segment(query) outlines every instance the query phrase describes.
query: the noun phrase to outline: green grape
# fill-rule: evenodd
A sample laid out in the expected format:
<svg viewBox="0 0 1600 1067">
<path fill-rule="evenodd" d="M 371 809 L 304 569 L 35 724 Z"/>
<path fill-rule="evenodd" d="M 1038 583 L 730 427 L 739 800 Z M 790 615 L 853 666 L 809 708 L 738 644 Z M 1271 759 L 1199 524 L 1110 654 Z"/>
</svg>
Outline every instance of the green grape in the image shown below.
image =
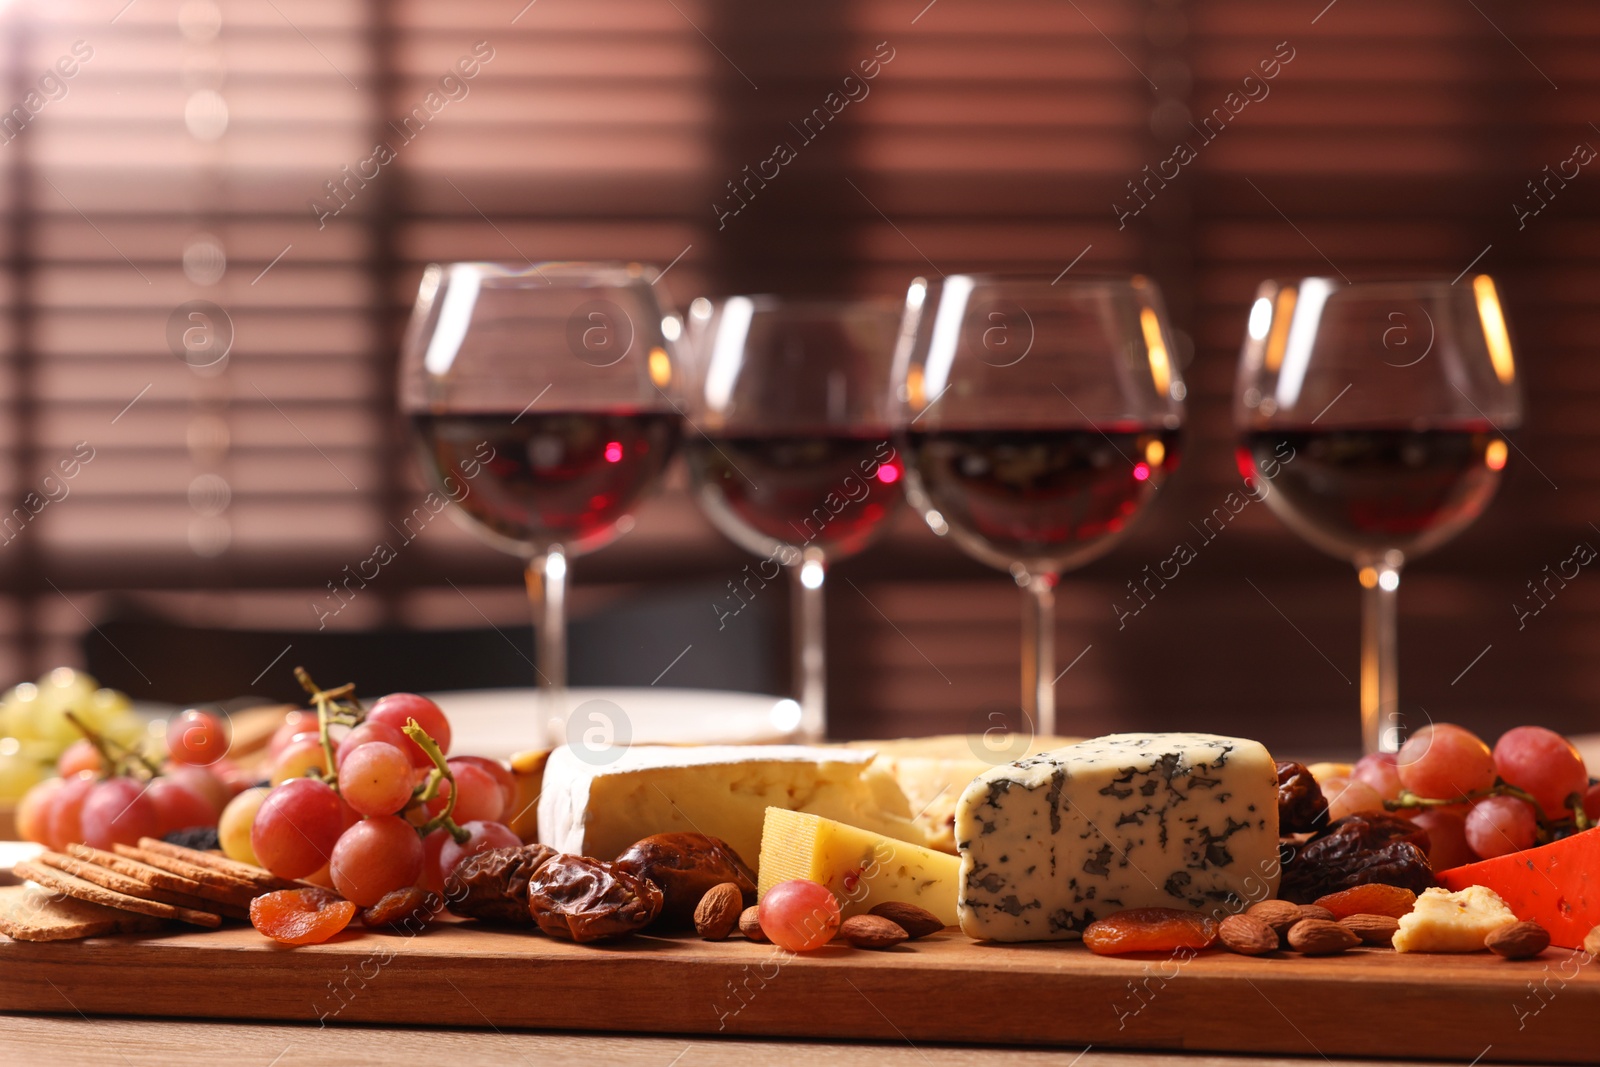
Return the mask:
<svg viewBox="0 0 1600 1067">
<path fill-rule="evenodd" d="M 47 776 L 47 768 L 24 754 L 15 738 L 0 739 L 0 800 L 17 801 L 31 788 Z"/>
<path fill-rule="evenodd" d="M 7 691 L 0 703 L 0 735 L 26 740 L 38 740 L 35 711 L 38 703 L 38 689 L 33 683 L 23 683 Z"/>
<path fill-rule="evenodd" d="M 102 688 L 94 691 L 88 699 L 74 708 L 75 712 L 91 727 L 103 731 L 112 723 L 126 716 L 131 710 L 131 702 L 125 694 L 115 690 Z"/>
</svg>

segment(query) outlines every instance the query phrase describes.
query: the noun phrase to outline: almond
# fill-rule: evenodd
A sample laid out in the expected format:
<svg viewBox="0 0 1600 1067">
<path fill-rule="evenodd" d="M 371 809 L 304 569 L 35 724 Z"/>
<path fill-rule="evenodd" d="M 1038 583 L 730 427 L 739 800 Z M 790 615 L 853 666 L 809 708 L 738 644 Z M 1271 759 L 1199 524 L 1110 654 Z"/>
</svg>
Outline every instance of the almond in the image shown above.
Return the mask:
<svg viewBox="0 0 1600 1067">
<path fill-rule="evenodd" d="M 1497 955 L 1509 959 L 1527 959 L 1538 955 L 1550 945 L 1550 936 L 1544 928 L 1535 922 L 1525 921 L 1505 925 L 1495 930 L 1485 939 L 1485 946 Z"/>
<path fill-rule="evenodd" d="M 1346 916 L 1338 921 L 1340 925 L 1357 935 L 1363 943 L 1373 945 L 1392 945 L 1393 938 L 1399 927 L 1399 920 L 1391 916 L 1363 913 Z"/>
<path fill-rule="evenodd" d="M 1279 946 L 1279 937 L 1276 931 L 1260 919 L 1247 914 L 1234 914 L 1223 919 L 1219 927 L 1219 938 L 1225 947 L 1238 954 L 1249 956 L 1260 956 L 1276 951 Z"/>
<path fill-rule="evenodd" d="M 1332 922 L 1337 921 L 1337 916 L 1328 908 L 1314 904 L 1299 906 L 1301 919 L 1313 919 Z"/>
<path fill-rule="evenodd" d="M 1317 956 L 1341 952 L 1360 943 L 1360 939 L 1355 933 L 1333 921 L 1316 918 L 1308 918 L 1296 923 L 1290 930 L 1287 937 L 1290 948 L 1304 955 Z"/>
<path fill-rule="evenodd" d="M 1288 930 L 1302 918 L 1300 906 L 1287 901 L 1274 899 L 1261 901 L 1252 906 L 1245 914 L 1264 923 L 1275 931 L 1280 938 L 1287 934 Z"/>
<path fill-rule="evenodd" d="M 944 924 L 937 916 L 923 908 L 908 903 L 891 901 L 878 904 L 870 910 L 870 914 L 887 919 L 901 927 L 911 940 L 944 930 Z"/>
<path fill-rule="evenodd" d="M 1583 950 L 1591 956 L 1600 956 L 1600 926 L 1597 926 L 1586 935 L 1583 944 Z"/>
<path fill-rule="evenodd" d="M 854 916 L 842 922 L 837 934 L 856 947 L 867 949 L 888 949 L 908 939 L 907 931 L 896 923 L 881 916 L 868 914 Z"/>
<path fill-rule="evenodd" d="M 696 908 L 693 917 L 696 930 L 703 939 L 715 941 L 725 939 L 737 923 L 743 910 L 743 891 L 736 882 L 724 882 L 714 886 L 704 894 Z"/>
<path fill-rule="evenodd" d="M 764 943 L 769 940 L 760 926 L 758 905 L 745 908 L 738 920 L 738 929 L 746 939 L 753 942 Z"/>
</svg>

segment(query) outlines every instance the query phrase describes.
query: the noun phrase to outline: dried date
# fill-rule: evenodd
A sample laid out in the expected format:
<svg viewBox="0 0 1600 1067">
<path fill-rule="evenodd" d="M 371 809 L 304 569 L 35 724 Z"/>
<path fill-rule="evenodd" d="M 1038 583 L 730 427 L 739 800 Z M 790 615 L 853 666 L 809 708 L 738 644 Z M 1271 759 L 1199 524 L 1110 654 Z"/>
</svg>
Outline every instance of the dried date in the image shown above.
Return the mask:
<svg viewBox="0 0 1600 1067">
<path fill-rule="evenodd" d="M 1363 884 L 1376 883 L 1398 886 L 1419 893 L 1436 883 L 1426 854 L 1430 843 L 1426 830 L 1401 817 L 1374 813 L 1359 813 L 1337 821 L 1323 833 L 1296 849 L 1283 868 L 1279 894 L 1284 900 L 1307 905 L 1321 897 Z"/>
<path fill-rule="evenodd" d="M 558 855 L 541 865 L 527 884 L 527 911 L 546 934 L 582 943 L 637 932 L 656 918 L 663 907 L 663 893 L 655 884 L 609 862 L 571 855 Z"/>
<path fill-rule="evenodd" d="M 715 886 L 732 882 L 739 887 L 746 907 L 755 903 L 756 885 L 754 874 L 732 847 L 720 839 L 699 833 L 675 832 L 658 834 L 639 840 L 614 861 L 618 868 L 654 883 L 662 892 L 664 900 L 658 921 L 662 926 L 681 927 L 692 925 L 695 910 L 701 899 Z"/>
<path fill-rule="evenodd" d="M 466 858 L 448 876 L 445 883 L 446 904 L 451 912 L 459 916 L 515 925 L 530 925 L 533 921 L 528 904 L 528 885 L 533 875 L 559 854 L 547 846 L 535 844 L 516 848 L 491 849 Z"/>
<path fill-rule="evenodd" d="M 1314 832 L 1319 829 L 1326 818 L 1328 803 L 1319 785 L 1304 765 L 1289 760 L 1276 763 L 1278 789 L 1277 794 L 1280 834 L 1284 835 Z"/>
</svg>

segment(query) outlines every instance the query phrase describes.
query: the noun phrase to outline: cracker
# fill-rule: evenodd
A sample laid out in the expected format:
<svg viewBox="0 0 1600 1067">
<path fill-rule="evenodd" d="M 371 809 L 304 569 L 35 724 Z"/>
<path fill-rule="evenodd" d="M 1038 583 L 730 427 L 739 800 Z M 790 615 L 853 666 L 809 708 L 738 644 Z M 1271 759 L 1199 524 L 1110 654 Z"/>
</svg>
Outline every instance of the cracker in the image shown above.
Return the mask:
<svg viewBox="0 0 1600 1067">
<path fill-rule="evenodd" d="M 159 929 L 162 924 L 158 919 L 46 892 L 27 886 L 0 887 L 0 931 L 16 940 L 39 941 L 69 940 L 120 933 L 147 932 Z"/>
<path fill-rule="evenodd" d="M 233 879 L 227 875 L 158 853 L 128 845 L 116 844 L 114 848 L 117 854 L 184 877 L 207 888 L 211 892 L 204 894 L 209 899 L 215 894 L 228 902 L 247 907 L 251 899 L 260 893 L 255 887 Z"/>
<path fill-rule="evenodd" d="M 139 839 L 140 848 L 225 874 L 237 880 L 246 882 L 263 891 L 305 888 L 305 883 L 276 877 L 263 868 L 238 861 L 215 852 L 194 849 L 147 837 Z"/>
<path fill-rule="evenodd" d="M 72 856 L 138 880 L 151 887 L 194 897 L 203 902 L 198 907 L 202 910 L 215 911 L 224 916 L 248 920 L 248 903 L 240 900 L 241 895 L 236 888 L 211 886 L 117 853 L 109 852 L 81 844 L 70 844 L 66 850 Z"/>
<path fill-rule="evenodd" d="M 186 892 L 157 887 L 139 878 L 84 858 L 65 855 L 47 850 L 38 857 L 38 861 L 81 879 L 130 896 L 200 911 L 209 911 L 236 917 L 249 917 L 243 908 L 209 901 Z"/>
<path fill-rule="evenodd" d="M 221 925 L 221 919 L 216 913 L 147 900 L 109 889 L 42 863 L 29 861 L 15 865 L 14 872 L 17 877 L 31 880 L 44 887 L 83 901 L 159 918 L 172 918 L 202 927 L 215 928 Z"/>
</svg>

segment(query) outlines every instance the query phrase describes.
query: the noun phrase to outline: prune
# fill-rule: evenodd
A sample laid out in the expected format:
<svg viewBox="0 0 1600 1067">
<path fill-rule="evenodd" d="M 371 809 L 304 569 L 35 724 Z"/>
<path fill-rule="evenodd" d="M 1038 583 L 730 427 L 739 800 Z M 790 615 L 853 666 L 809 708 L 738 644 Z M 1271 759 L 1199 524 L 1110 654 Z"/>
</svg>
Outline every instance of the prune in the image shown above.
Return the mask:
<svg viewBox="0 0 1600 1067">
<path fill-rule="evenodd" d="M 528 911 L 541 930 L 553 936 L 584 942 L 630 934 L 643 928 L 657 917 L 663 905 L 663 893 L 655 884 L 618 867 L 615 863 L 570 855 L 557 855 L 541 865 L 527 884 Z"/>
<path fill-rule="evenodd" d="M 1402 817 L 1373 813 L 1347 816 L 1331 825 L 1327 831 L 1295 849 L 1283 868 L 1279 894 L 1283 899 L 1302 904 L 1314 903 L 1318 898 L 1363 884 L 1380 883 L 1401 887 L 1418 893 L 1436 883 L 1426 853 L 1430 843 L 1426 831 Z"/>
<path fill-rule="evenodd" d="M 694 912 L 701 899 L 715 885 L 731 882 L 740 887 L 746 907 L 755 903 L 756 885 L 753 873 L 727 842 L 699 833 L 678 832 L 657 834 L 636 843 L 615 860 L 616 867 L 654 883 L 663 892 L 664 900 L 658 921 L 662 926 L 692 926 Z"/>
<path fill-rule="evenodd" d="M 558 854 L 547 846 L 535 844 L 521 847 L 492 849 L 470 856 L 455 867 L 445 882 L 446 905 L 452 913 L 464 917 L 516 925 L 530 925 L 533 921 L 528 908 L 528 883 L 533 874 Z"/>
<path fill-rule="evenodd" d="M 1304 765 L 1290 761 L 1281 761 L 1276 764 L 1278 788 L 1277 795 L 1280 834 L 1285 835 L 1313 832 L 1321 827 L 1326 818 L 1328 803 L 1319 785 Z"/>
</svg>

